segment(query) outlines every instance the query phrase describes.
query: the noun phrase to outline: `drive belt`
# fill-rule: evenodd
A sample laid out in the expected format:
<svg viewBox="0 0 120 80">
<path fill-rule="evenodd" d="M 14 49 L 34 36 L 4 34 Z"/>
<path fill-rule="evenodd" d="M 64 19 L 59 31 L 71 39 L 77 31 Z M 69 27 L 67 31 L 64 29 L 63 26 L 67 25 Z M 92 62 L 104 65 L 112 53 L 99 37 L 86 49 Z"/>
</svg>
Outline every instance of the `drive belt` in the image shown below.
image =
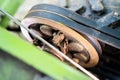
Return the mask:
<svg viewBox="0 0 120 80">
<path fill-rule="evenodd" d="M 30 10 L 30 11 L 28 15 L 26 17 L 32 16 L 36 17 L 40 16 L 39 17 L 48 19 L 56 21 L 61 23 L 77 31 L 86 35 L 88 35 L 94 37 L 103 42 L 107 44 L 117 48 L 120 49 L 120 35 L 119 37 L 120 33 L 119 32 L 113 29 L 108 27 L 109 26 L 101 26 L 96 23 L 96 22 L 83 17 L 76 13 L 71 11 L 64 8 L 59 7 L 54 5 L 46 4 L 40 4 L 35 6 Z"/>
</svg>

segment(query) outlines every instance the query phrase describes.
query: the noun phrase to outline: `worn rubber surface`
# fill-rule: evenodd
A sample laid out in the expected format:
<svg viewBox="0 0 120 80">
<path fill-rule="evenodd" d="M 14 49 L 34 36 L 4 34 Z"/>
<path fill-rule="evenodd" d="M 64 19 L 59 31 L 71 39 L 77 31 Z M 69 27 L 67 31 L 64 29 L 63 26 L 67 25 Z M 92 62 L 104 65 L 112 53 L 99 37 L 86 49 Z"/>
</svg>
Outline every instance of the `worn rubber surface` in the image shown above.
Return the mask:
<svg viewBox="0 0 120 80">
<path fill-rule="evenodd" d="M 99 40 L 107 44 L 115 47 L 119 49 L 120 49 L 120 44 L 117 43 L 120 43 L 120 35 L 119 37 L 120 33 L 117 31 L 112 29 L 107 26 L 101 26 L 96 23 L 96 22 L 83 17 L 78 14 L 64 8 L 59 7 L 54 5 L 46 4 L 39 4 L 35 6 L 30 10 L 30 14 L 32 12 L 47 12 L 56 14 L 63 17 L 68 18 L 73 21 L 77 23 L 78 25 L 79 23 L 79 27 L 70 27 L 74 29 L 74 30 L 78 30 L 76 31 L 84 33 L 87 35 L 90 35 L 97 38 Z M 83 28 L 84 26 L 85 30 Z"/>
</svg>

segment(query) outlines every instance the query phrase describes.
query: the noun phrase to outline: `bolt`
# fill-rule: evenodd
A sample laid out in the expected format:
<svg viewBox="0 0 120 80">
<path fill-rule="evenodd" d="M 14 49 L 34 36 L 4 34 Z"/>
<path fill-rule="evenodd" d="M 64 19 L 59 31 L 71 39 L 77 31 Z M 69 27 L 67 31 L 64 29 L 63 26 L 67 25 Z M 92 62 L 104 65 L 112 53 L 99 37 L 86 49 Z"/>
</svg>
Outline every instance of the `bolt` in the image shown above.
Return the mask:
<svg viewBox="0 0 120 80">
<path fill-rule="evenodd" d="M 63 33 L 59 32 L 55 35 L 54 36 L 52 40 L 52 41 L 55 45 L 59 46 L 62 41 L 63 41 L 65 37 Z"/>
<path fill-rule="evenodd" d="M 72 59 L 72 60 L 77 63 L 79 63 L 79 59 L 75 58 Z"/>
<path fill-rule="evenodd" d="M 51 37 L 53 35 L 52 32 L 52 28 L 51 27 L 46 25 L 42 25 L 41 27 L 40 25 L 40 31 L 44 34 Z"/>
<path fill-rule="evenodd" d="M 85 49 L 84 48 L 81 44 L 74 42 L 70 43 L 69 43 L 68 47 L 68 51 L 77 52 L 81 52 Z"/>
<path fill-rule="evenodd" d="M 89 55 L 86 53 L 82 53 L 84 52 L 80 53 L 74 53 L 73 56 L 81 61 L 86 62 L 84 63 L 88 62 L 89 58 Z"/>
</svg>

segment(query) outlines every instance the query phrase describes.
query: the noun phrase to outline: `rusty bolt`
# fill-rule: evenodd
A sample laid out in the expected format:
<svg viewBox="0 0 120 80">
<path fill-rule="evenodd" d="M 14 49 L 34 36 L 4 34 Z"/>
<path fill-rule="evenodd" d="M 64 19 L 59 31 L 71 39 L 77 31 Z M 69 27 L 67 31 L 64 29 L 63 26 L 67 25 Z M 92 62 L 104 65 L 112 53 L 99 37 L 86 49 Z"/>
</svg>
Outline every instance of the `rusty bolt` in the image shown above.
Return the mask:
<svg viewBox="0 0 120 80">
<path fill-rule="evenodd" d="M 75 58 L 72 59 L 72 60 L 77 63 L 79 63 L 79 59 Z"/>
<path fill-rule="evenodd" d="M 42 25 L 41 27 L 40 25 L 40 31 L 44 34 L 48 36 L 52 36 L 53 35 L 52 32 L 52 28 L 51 27 L 46 25 Z"/>
<path fill-rule="evenodd" d="M 88 54 L 84 52 L 85 53 L 81 52 L 83 53 L 75 53 L 73 54 L 75 58 L 79 59 L 79 60 L 84 62 L 88 62 L 89 58 L 89 54 Z"/>
<path fill-rule="evenodd" d="M 84 49 L 84 48 L 81 44 L 74 42 L 70 42 L 72 43 L 69 43 L 68 47 L 68 51 L 78 52 L 82 52 Z"/>
<path fill-rule="evenodd" d="M 63 33 L 59 32 L 55 35 L 54 36 L 52 40 L 52 42 L 58 46 L 59 46 L 62 41 L 63 41 L 65 37 Z"/>
</svg>

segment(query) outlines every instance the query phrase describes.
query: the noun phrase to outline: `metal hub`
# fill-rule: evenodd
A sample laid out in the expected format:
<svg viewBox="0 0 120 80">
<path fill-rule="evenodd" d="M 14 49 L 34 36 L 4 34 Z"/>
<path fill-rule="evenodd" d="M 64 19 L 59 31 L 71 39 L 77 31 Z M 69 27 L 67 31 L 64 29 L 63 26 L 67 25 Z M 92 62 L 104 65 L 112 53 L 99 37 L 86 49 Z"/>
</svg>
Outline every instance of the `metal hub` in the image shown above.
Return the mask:
<svg viewBox="0 0 120 80">
<path fill-rule="evenodd" d="M 99 59 L 98 53 L 92 44 L 80 34 L 71 29 L 64 25 L 60 23 L 54 21 L 48 20 L 50 19 L 36 18 L 27 18 L 22 21 L 22 22 L 25 26 L 29 26 L 29 28 L 31 28 L 37 31 L 40 36 L 41 36 L 56 47 L 57 48 L 65 54 L 72 59 L 77 63 L 83 66 L 84 67 L 92 67 L 96 65 L 98 63 Z M 52 53 L 60 59 L 60 60 L 65 61 L 63 57 L 62 59 L 62 56 L 58 55 L 54 50 L 52 50 L 48 47 L 46 47 L 43 43 L 41 46 L 41 44 L 38 40 L 37 45 L 43 48 L 43 50 L 45 50 L 51 53 Z M 23 29 L 22 30 L 23 34 L 25 35 L 30 42 L 35 43 L 36 43 L 36 39 L 32 38 L 31 37 L 28 32 Z"/>
</svg>

